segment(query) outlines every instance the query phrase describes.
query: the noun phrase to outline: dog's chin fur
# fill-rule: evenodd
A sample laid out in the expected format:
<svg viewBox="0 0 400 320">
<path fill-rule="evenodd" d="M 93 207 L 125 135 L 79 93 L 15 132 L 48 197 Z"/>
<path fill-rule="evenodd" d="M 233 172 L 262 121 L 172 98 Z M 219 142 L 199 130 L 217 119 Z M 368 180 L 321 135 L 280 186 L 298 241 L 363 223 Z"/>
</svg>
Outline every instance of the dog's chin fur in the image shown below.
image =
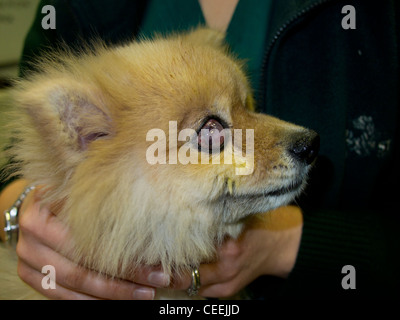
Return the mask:
<svg viewBox="0 0 400 320">
<path fill-rule="evenodd" d="M 19 165 L 11 169 L 34 184 L 43 186 L 43 203 L 62 204 L 57 214 L 70 228 L 73 241 L 64 252 L 75 261 L 105 274 L 116 277 L 131 275 L 139 265 L 161 265 L 165 273 L 182 272 L 215 258 L 215 247 L 228 235 L 238 237 L 248 215 L 267 211 L 288 203 L 301 191 L 302 186 L 290 189 L 294 182 L 305 180 L 309 166 L 300 166 L 287 155 L 287 143 L 293 135 L 305 129 L 268 116 L 254 113 L 250 89 L 240 63 L 228 54 L 223 44 L 223 35 L 207 29 L 199 29 L 190 33 L 143 41 L 113 48 L 97 45 L 94 50 L 77 56 L 67 52 L 50 55 L 35 67 L 41 71 L 21 81 L 14 91 L 16 109 L 11 126 L 16 143 L 7 152 Z M 150 165 L 145 158 L 146 150 L 151 143 L 146 140 L 146 132 L 155 127 L 168 132 L 168 121 L 177 121 L 179 129 L 187 127 L 195 128 L 200 121 L 211 114 L 223 118 L 233 128 L 255 130 L 254 171 L 251 175 L 235 176 L 235 164 L 179 164 Z"/>
<path fill-rule="evenodd" d="M 100 270 L 107 274 L 122 277 L 133 273 L 138 265 L 161 265 L 166 273 L 182 273 L 195 266 L 213 260 L 216 246 L 221 243 L 226 235 L 237 237 L 241 232 L 247 217 L 252 214 L 266 212 L 288 203 L 298 194 L 301 188 L 281 195 L 270 197 L 257 194 L 237 195 L 231 194 L 226 189 L 224 181 L 214 181 L 214 185 L 210 187 L 208 179 L 199 184 L 193 183 L 189 189 L 185 181 L 186 177 L 173 177 L 167 172 L 157 172 L 158 179 L 154 180 L 154 176 L 148 168 L 143 168 L 137 163 L 127 170 L 119 163 L 120 167 L 114 169 L 108 174 L 103 170 L 101 176 L 94 174 L 84 166 L 78 168 L 72 181 L 69 196 L 60 214 L 74 230 L 80 230 L 74 235 L 75 245 L 70 250 L 78 261 L 96 270 Z M 162 180 L 172 182 L 165 185 Z"/>
</svg>

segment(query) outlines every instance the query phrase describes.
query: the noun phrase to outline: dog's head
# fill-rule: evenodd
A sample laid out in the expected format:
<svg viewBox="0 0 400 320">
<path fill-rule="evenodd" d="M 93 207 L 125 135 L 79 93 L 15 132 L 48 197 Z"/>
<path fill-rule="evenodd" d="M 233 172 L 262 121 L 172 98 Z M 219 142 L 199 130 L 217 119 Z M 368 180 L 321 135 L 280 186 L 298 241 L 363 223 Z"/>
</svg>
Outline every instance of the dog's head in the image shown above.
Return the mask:
<svg viewBox="0 0 400 320">
<path fill-rule="evenodd" d="M 91 52 L 78 56 L 72 54 L 52 55 L 38 66 L 42 71 L 19 83 L 14 93 L 17 109 L 17 142 L 10 152 L 22 165 L 21 174 L 34 183 L 47 186 L 44 201 L 64 203 L 59 215 L 70 226 L 74 241 L 71 251 L 76 260 L 90 267 L 114 276 L 121 276 L 133 270 L 137 264 L 161 264 L 166 271 L 189 268 L 213 257 L 215 244 L 227 234 L 237 236 L 247 215 L 265 212 L 290 202 L 303 188 L 308 170 L 318 151 L 318 137 L 315 132 L 254 112 L 252 94 L 240 63 L 228 54 L 220 34 L 206 29 L 199 29 L 190 33 L 134 43 L 112 48 L 99 45 Z"/>
</svg>

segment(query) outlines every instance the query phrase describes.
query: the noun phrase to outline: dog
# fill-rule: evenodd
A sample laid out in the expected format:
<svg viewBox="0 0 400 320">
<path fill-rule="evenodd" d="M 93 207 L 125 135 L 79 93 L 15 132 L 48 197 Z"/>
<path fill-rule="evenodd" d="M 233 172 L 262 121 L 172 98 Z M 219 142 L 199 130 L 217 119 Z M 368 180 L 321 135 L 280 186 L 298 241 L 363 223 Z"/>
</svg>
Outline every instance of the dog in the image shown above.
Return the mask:
<svg viewBox="0 0 400 320">
<path fill-rule="evenodd" d="M 202 263 L 215 259 L 216 246 L 222 242 L 225 236 L 238 237 L 245 226 L 247 217 L 266 212 L 289 203 L 305 188 L 308 173 L 319 149 L 319 136 L 313 131 L 255 111 L 251 88 L 244 72 L 244 64 L 229 53 L 222 33 L 206 28 L 198 28 L 191 31 L 146 39 L 110 47 L 99 41 L 76 53 L 67 49 L 45 54 L 35 66 L 36 71 L 19 81 L 13 90 L 14 111 L 11 122 L 13 143 L 7 152 L 14 161 L 13 174 L 22 176 L 33 184 L 42 186 L 43 204 L 60 204 L 58 215 L 70 228 L 73 242 L 68 248 L 68 256 L 78 263 L 112 277 L 124 278 L 128 274 L 132 274 L 139 265 L 160 265 L 167 274 L 188 272 Z"/>
</svg>

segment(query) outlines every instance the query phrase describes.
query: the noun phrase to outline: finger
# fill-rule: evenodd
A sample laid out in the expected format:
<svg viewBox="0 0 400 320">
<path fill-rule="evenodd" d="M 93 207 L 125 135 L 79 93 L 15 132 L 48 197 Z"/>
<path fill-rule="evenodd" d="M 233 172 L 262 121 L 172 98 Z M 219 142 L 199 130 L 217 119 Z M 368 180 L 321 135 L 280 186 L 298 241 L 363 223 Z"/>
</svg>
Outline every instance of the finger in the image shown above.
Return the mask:
<svg viewBox="0 0 400 320">
<path fill-rule="evenodd" d="M 237 282 L 236 277 L 232 277 L 223 275 L 219 277 L 215 275 L 219 274 L 219 269 L 218 262 L 214 264 L 201 265 L 199 269 L 200 279 L 200 287 L 198 295 L 203 297 L 218 298 L 230 297 L 232 296 L 241 289 Z M 173 288 L 179 290 L 187 290 L 192 285 L 192 281 L 191 272 L 178 278 L 174 279 Z"/>
<path fill-rule="evenodd" d="M 64 243 L 69 243 L 68 229 L 60 219 L 51 212 L 46 206 L 42 206 L 35 194 L 29 194 L 23 205 L 19 219 L 19 227 L 21 232 L 27 234 L 32 234 L 36 238 L 48 246 L 54 249 L 61 246 Z M 32 191 L 36 193 L 36 190 Z"/>
<path fill-rule="evenodd" d="M 118 279 L 113 279 L 101 275 L 94 271 L 89 270 L 77 265 L 45 245 L 41 244 L 34 244 L 35 254 L 31 254 L 32 251 L 28 245 L 17 245 L 18 255 L 23 262 L 31 268 L 40 272 L 45 265 L 50 265 L 54 267 L 57 286 L 58 285 L 68 289 L 99 298 L 106 299 L 117 299 L 121 300 L 132 299 L 153 299 L 155 294 L 155 289 L 139 285 L 131 282 Z M 40 279 L 34 278 L 38 281 L 31 285 L 36 289 L 41 289 L 41 281 L 45 275 L 42 275 Z"/>
<path fill-rule="evenodd" d="M 204 264 L 200 265 L 199 271 L 200 277 L 200 282 L 202 287 L 214 284 L 228 282 L 235 278 L 240 270 L 239 257 L 241 253 L 238 244 L 237 240 L 229 238 L 217 249 L 217 260 L 212 263 Z M 173 287 L 177 289 L 188 289 L 192 282 L 191 271 L 179 277 L 175 277 L 174 280 Z"/>
<path fill-rule="evenodd" d="M 59 299 L 68 300 L 91 300 L 95 299 L 94 297 L 78 292 L 70 290 L 57 284 L 55 289 L 46 289 L 42 286 L 37 286 L 37 284 L 42 282 L 44 275 L 31 267 L 20 259 L 18 263 L 17 271 L 20 278 L 26 283 L 47 298 L 61 300 Z"/>
<path fill-rule="evenodd" d="M 219 269 L 220 269 L 218 262 L 217 263 L 207 264 L 203 264 L 198 268 L 200 277 L 200 285 L 203 286 L 213 284 L 221 281 L 221 277 Z M 192 275 L 190 271 L 179 276 L 175 275 L 172 282 L 171 287 L 175 289 L 182 290 L 187 290 L 191 286 L 192 282 Z"/>
<path fill-rule="evenodd" d="M 202 286 L 199 291 L 199 295 L 202 296 L 212 298 L 227 298 L 235 296 L 239 292 L 244 288 L 246 284 L 241 282 L 240 278 L 236 277 L 226 282 L 215 283 L 210 285 Z"/>
<path fill-rule="evenodd" d="M 221 263 L 217 262 L 212 264 L 204 264 L 199 267 L 200 281 L 200 286 L 198 295 L 211 298 L 224 298 L 231 297 L 235 295 L 246 286 L 246 275 L 237 273 L 234 268 L 230 271 L 223 272 L 223 268 Z M 191 272 L 175 280 L 173 289 L 187 290 L 192 284 Z"/>
<path fill-rule="evenodd" d="M 144 266 L 146 265 L 138 267 L 135 271 L 135 273 L 131 275 L 126 277 L 126 279 L 135 282 L 135 283 L 158 288 L 165 288 L 169 286 L 171 282 L 170 276 L 164 272 L 160 266 Z"/>
</svg>

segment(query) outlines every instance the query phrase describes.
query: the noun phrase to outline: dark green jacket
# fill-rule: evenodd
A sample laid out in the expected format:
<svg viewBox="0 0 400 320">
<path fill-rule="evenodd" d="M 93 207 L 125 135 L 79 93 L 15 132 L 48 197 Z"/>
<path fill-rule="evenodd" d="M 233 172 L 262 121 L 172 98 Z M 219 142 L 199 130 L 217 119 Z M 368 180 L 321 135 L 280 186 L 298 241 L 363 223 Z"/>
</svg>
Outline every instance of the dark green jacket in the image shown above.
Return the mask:
<svg viewBox="0 0 400 320">
<path fill-rule="evenodd" d="M 400 285 L 400 227 L 398 210 L 396 206 L 399 189 L 399 61 L 400 7 L 398 1 L 279 0 L 273 3 L 264 56 L 260 89 L 256 96 L 259 110 L 316 130 L 321 135 L 321 151 L 304 196 L 298 202 L 304 211 L 304 229 L 297 262 L 287 281 L 265 277 L 252 284 L 254 298 L 277 297 L 338 297 L 343 298 L 385 296 L 394 297 Z M 42 3 L 55 5 L 57 15 L 57 30 L 42 31 L 40 13 L 26 41 L 22 70 L 29 68 L 26 63 L 44 47 L 62 39 L 68 44 L 79 46 L 80 40 L 99 36 L 111 43 L 125 41 L 140 31 L 141 18 L 146 7 L 146 1 L 71 0 L 67 1 L 55 0 Z M 349 4 L 355 7 L 356 13 L 356 29 L 342 29 L 342 8 Z M 353 265 L 356 271 L 356 290 L 344 290 L 342 284 L 344 265 Z"/>
</svg>

